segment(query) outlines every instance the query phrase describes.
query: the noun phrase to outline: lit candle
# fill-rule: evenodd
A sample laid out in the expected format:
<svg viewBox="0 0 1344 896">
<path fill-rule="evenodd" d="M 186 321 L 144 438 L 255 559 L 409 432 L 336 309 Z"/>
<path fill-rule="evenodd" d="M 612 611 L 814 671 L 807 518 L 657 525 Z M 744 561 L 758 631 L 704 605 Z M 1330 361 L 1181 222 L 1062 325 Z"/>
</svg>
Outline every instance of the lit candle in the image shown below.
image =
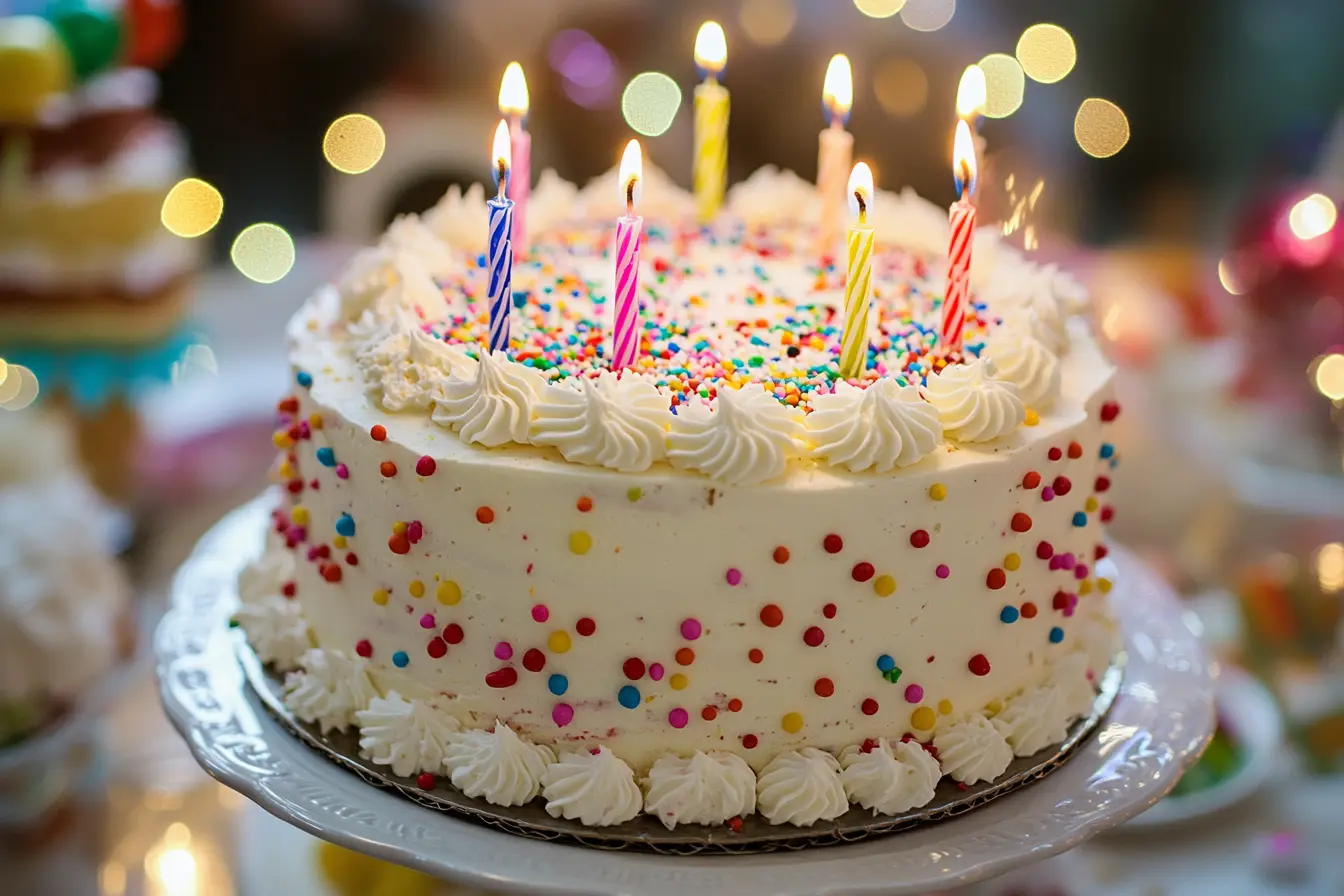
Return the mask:
<svg viewBox="0 0 1344 896">
<path fill-rule="evenodd" d="M 615 247 L 615 283 L 613 343 L 611 365 L 615 370 L 633 366 L 638 359 L 641 327 L 638 292 L 640 251 L 643 218 L 635 214 L 635 208 L 642 193 L 642 154 L 638 140 L 631 139 L 624 152 L 620 168 L 620 182 L 627 214 L 617 220 Z"/>
<path fill-rule="evenodd" d="M 511 237 L 515 250 L 522 254 L 526 252 L 527 211 L 530 192 L 530 159 L 531 139 L 523 124 L 529 110 L 529 92 L 523 71 L 518 62 L 511 62 L 506 68 L 501 83 L 498 101 L 500 112 L 508 118 L 512 160 L 507 195 L 515 204 Z"/>
<path fill-rule="evenodd" d="M 694 50 L 696 63 L 705 74 L 705 80 L 695 88 L 694 98 L 695 147 L 694 154 L 693 185 L 700 219 L 705 222 L 713 218 L 721 206 L 726 188 L 727 134 L 730 106 L 729 92 L 717 80 L 726 63 L 726 39 L 722 28 L 717 22 L 707 21 L 699 29 Z"/>
<path fill-rule="evenodd" d="M 978 132 L 977 121 L 984 111 L 987 101 L 987 89 L 984 71 L 980 66 L 973 64 L 965 69 L 959 82 L 956 104 L 958 118 L 967 122 L 972 134 L 972 143 L 977 162 L 984 156 L 985 139 Z"/>
<path fill-rule="evenodd" d="M 488 255 L 489 273 L 488 296 L 489 324 L 488 351 L 507 350 L 509 344 L 512 291 L 513 248 L 511 237 L 515 203 L 505 195 L 508 189 L 511 151 L 508 122 L 501 120 L 495 132 L 492 156 L 492 172 L 497 188 L 497 195 L 488 201 Z"/>
<path fill-rule="evenodd" d="M 817 185 L 820 208 L 818 246 L 822 254 L 829 254 L 839 234 L 841 214 L 846 204 L 845 193 L 846 179 L 852 165 L 853 136 L 844 129 L 853 102 L 853 86 L 851 66 L 846 56 L 838 54 L 831 59 L 826 72 L 823 90 L 823 104 L 829 126 L 820 132 Z"/>
<path fill-rule="evenodd" d="M 868 222 L 868 210 L 874 194 L 873 176 L 867 164 L 860 162 L 853 169 L 848 181 L 849 206 L 857 221 L 848 229 L 848 259 L 845 292 L 844 323 L 840 359 L 840 375 L 846 379 L 859 377 L 864 373 L 869 343 L 869 316 L 871 301 L 871 266 L 875 232 Z"/>
<path fill-rule="evenodd" d="M 973 238 L 976 225 L 976 209 L 971 200 L 976 188 L 977 170 L 974 150 L 969 126 L 965 120 L 960 120 L 956 127 L 953 159 L 954 175 L 959 199 L 950 208 L 950 236 L 947 286 L 943 302 L 940 335 L 944 353 L 960 352 L 962 345 L 966 313 L 969 302 L 969 288 Z"/>
</svg>

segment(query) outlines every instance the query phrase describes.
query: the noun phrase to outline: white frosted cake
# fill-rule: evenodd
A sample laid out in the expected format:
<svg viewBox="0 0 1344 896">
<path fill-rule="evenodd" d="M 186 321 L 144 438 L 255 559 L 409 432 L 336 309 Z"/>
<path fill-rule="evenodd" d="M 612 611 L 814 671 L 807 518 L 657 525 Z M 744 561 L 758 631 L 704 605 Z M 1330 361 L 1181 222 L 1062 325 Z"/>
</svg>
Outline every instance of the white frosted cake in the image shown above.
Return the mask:
<svg viewBox="0 0 1344 896">
<path fill-rule="evenodd" d="M 291 322 L 288 337 L 297 390 L 279 404 L 282 493 L 265 557 L 244 576 L 239 620 L 263 660 L 290 671 L 285 700 L 296 716 L 327 731 L 356 728 L 364 755 L 426 788 L 451 787 L 501 807 L 541 800 L 552 815 L 607 826 L 650 812 L 666 824 L 721 824 L 755 812 L 773 824 L 812 825 L 857 807 L 884 815 L 928 804 L 941 777 L 965 784 L 996 779 L 1014 759 L 1051 748 L 1094 703 L 1094 684 L 1110 665 L 1116 636 L 1099 572 L 1111 471 L 1112 372 L 1081 316 L 1087 297 L 1067 274 L 1033 263 L 983 228 L 978 234 L 964 354 L 949 364 L 937 338 L 948 237 L 947 213 L 909 193 L 875 196 L 874 302 L 865 374 L 849 381 L 837 378 L 844 270 L 814 252 L 815 187 L 768 168 L 735 189 L 718 221 L 701 228 L 691 199 L 654 171 L 645 183 L 641 353 L 634 368 L 610 372 L 613 219 L 621 212 L 614 173 L 580 191 L 547 174 L 531 199 L 532 250 L 515 261 L 513 339 L 507 351 L 486 353 L 486 212 L 480 193 L 452 194 L 424 217 L 403 217 L 334 284 L 313 296 Z"/>
</svg>

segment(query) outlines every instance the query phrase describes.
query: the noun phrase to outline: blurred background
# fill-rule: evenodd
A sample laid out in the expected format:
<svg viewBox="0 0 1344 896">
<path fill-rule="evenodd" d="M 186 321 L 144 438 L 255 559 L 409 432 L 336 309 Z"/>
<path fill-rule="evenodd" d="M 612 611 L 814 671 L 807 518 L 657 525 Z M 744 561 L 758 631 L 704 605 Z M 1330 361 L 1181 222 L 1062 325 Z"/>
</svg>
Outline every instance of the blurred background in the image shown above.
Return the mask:
<svg viewBox="0 0 1344 896">
<path fill-rule="evenodd" d="M 116 534 L 144 605 L 145 632 L 163 606 L 171 572 L 217 517 L 264 487 L 274 404 L 289 380 L 280 337 L 287 316 L 398 214 L 428 209 L 451 187 L 485 182 L 501 72 L 516 59 L 530 84 L 534 165 L 580 183 L 609 169 L 633 130 L 654 164 L 689 186 L 694 33 L 707 18 L 727 32 L 731 184 L 768 163 L 815 178 L 823 71 L 832 53 L 847 53 L 856 76 L 850 130 L 884 190 L 909 185 L 941 205 L 954 197 L 948 166 L 958 75 L 977 61 L 987 74 L 981 220 L 999 221 L 1011 241 L 1080 272 L 1093 293 L 1095 321 L 1121 371 L 1124 478 L 1114 532 L 1151 561 L 1187 598 L 1229 673 L 1218 738 L 1181 790 L 1131 827 L 984 891 L 1000 893 L 1337 893 L 1344 890 L 1344 628 L 1344 228 L 1335 227 L 1344 189 L 1344 5 L 1337 0 L 1130 0 L 1126 2 L 869 0 L 0 0 L 0 92 L 0 360 L 0 409 L 65 409 L 95 480 L 121 511 Z M 204 777 L 160 717 L 146 660 L 137 660 L 124 690 L 63 760 L 79 768 L 60 800 L 0 840 L 0 867 L 23 894 L 408 894 L 437 892 L 433 884 L 317 845 Z M 0 809 L 17 800 L 11 779 L 32 773 L 0 752 Z M 44 15 L 51 29 L 14 26 L 18 14 Z"/>
</svg>

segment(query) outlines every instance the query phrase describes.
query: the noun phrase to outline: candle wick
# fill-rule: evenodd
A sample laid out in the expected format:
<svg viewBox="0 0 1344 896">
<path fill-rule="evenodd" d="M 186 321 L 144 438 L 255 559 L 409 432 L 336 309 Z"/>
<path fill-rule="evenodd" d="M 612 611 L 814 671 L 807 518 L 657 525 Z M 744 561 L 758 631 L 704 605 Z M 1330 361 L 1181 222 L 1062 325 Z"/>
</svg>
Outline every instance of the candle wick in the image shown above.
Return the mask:
<svg viewBox="0 0 1344 896">
<path fill-rule="evenodd" d="M 497 163 L 497 169 L 498 173 L 497 182 L 497 198 L 503 200 L 506 194 L 508 175 L 508 170 L 504 161 L 501 158 Z"/>
<path fill-rule="evenodd" d="M 627 217 L 634 217 L 634 194 L 637 178 L 631 177 L 627 184 L 626 193 Z"/>
<path fill-rule="evenodd" d="M 867 210 L 866 203 L 861 190 L 855 190 L 854 194 L 858 207 L 858 220 L 860 224 L 866 223 L 866 212 Z"/>
<path fill-rule="evenodd" d="M 966 194 L 970 194 L 973 180 L 968 159 L 963 159 L 959 162 L 962 174 L 962 184 L 963 182 L 962 192 Z"/>
</svg>

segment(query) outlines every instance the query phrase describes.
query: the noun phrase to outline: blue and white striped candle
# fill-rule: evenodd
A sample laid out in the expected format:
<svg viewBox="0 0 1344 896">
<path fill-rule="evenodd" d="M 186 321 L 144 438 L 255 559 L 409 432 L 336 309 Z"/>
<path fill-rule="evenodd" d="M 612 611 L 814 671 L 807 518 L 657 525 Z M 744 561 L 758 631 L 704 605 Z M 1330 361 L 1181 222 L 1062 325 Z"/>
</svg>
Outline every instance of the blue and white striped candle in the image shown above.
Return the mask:
<svg viewBox="0 0 1344 896">
<path fill-rule="evenodd" d="M 496 351 L 507 351 L 510 339 L 510 324 L 512 308 L 512 285 L 513 251 L 512 234 L 515 203 L 506 197 L 511 152 L 509 129 L 506 121 L 501 121 L 495 134 L 493 173 L 498 192 L 496 197 L 488 201 L 488 257 L 489 273 L 488 296 L 489 324 L 488 350 L 492 353 Z"/>
</svg>

